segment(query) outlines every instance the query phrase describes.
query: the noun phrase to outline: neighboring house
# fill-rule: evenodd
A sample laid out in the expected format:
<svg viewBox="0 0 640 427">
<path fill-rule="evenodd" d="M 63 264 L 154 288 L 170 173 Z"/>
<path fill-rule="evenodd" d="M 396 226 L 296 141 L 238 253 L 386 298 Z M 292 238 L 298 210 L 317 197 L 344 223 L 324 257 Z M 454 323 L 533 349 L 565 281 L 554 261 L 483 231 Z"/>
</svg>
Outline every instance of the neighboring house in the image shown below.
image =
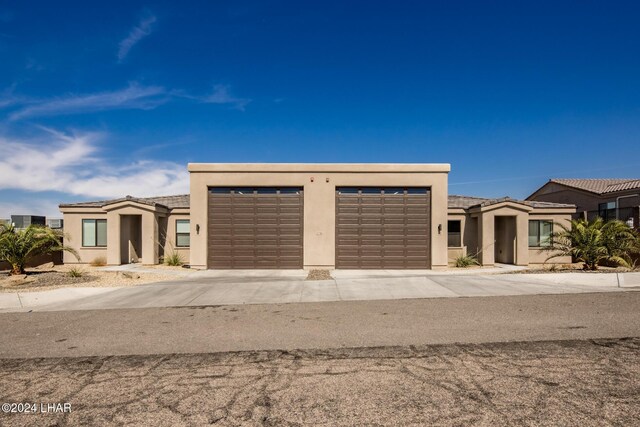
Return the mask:
<svg viewBox="0 0 640 427">
<path fill-rule="evenodd" d="M 552 179 L 526 199 L 532 201 L 543 201 L 561 203 L 570 203 L 576 205 L 577 209 L 575 217 L 580 218 L 592 219 L 599 216 L 606 220 L 618 218 L 637 228 L 640 224 L 640 179 Z"/>
<path fill-rule="evenodd" d="M 42 216 L 28 215 L 11 215 L 11 222 L 15 227 L 19 229 L 26 228 L 30 225 L 37 225 L 46 226 L 46 217 Z"/>
<path fill-rule="evenodd" d="M 568 204 L 523 202 L 506 198 L 494 200 L 448 195 L 448 164 L 189 164 L 190 180 L 190 195 L 145 198 L 128 197 L 114 200 L 60 205 L 68 238 L 66 243 L 80 252 L 82 262 L 88 262 L 97 257 L 105 257 L 110 265 L 132 262 L 154 264 L 171 251 L 180 251 L 193 268 L 297 269 L 302 268 L 377 269 L 444 268 L 460 253 L 478 254 L 483 266 L 501 262 L 525 265 L 544 262 L 546 255 L 540 253 L 556 223 L 568 223 L 576 208 Z M 65 254 L 65 262 L 77 262 L 73 256 Z"/>
</svg>

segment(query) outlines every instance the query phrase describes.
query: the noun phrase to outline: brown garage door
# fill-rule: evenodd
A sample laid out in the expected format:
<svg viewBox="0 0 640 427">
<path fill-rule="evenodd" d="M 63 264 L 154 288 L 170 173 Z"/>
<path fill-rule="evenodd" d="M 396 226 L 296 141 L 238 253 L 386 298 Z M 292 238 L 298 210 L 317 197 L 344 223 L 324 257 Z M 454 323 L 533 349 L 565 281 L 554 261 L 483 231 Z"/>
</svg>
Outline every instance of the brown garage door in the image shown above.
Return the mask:
<svg viewBox="0 0 640 427">
<path fill-rule="evenodd" d="M 428 188 L 345 188 L 336 189 L 336 268 L 351 269 L 397 269 L 430 268 L 430 192 Z"/>
<path fill-rule="evenodd" d="M 298 269 L 303 267 L 303 193 L 302 188 L 285 187 L 281 188 L 249 188 L 245 187 L 223 188 L 209 188 L 208 211 L 208 267 L 220 269 Z"/>
</svg>

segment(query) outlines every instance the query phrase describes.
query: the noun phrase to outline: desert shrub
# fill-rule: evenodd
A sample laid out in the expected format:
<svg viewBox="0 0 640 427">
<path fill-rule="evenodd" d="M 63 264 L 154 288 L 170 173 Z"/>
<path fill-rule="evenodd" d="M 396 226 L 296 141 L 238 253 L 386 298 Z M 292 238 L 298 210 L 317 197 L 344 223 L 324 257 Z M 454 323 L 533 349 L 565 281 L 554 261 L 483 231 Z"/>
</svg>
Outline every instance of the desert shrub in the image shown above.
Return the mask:
<svg viewBox="0 0 640 427">
<path fill-rule="evenodd" d="M 100 256 L 95 258 L 91 261 L 90 265 L 96 267 L 106 266 L 107 264 L 107 262 L 106 257 Z"/>
<path fill-rule="evenodd" d="M 181 266 L 184 264 L 184 260 L 182 256 L 179 252 L 174 251 L 164 257 L 164 263 L 169 266 Z"/>
<path fill-rule="evenodd" d="M 454 263 L 455 267 L 460 268 L 467 268 L 467 267 L 480 265 L 480 264 L 476 257 L 472 255 L 460 255 L 455 259 Z"/>
<path fill-rule="evenodd" d="M 76 267 L 71 267 L 73 268 L 69 269 L 68 274 L 70 277 L 75 278 L 83 277 L 84 275 L 84 273 L 80 268 Z"/>
</svg>

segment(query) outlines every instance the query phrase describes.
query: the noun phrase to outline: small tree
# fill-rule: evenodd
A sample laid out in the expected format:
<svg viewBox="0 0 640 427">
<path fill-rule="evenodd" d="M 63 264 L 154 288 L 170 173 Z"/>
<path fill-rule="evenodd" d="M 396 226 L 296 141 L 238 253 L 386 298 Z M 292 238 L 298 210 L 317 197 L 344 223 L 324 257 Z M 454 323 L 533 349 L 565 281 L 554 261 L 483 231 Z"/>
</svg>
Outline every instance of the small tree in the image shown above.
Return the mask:
<svg viewBox="0 0 640 427">
<path fill-rule="evenodd" d="M 600 217 L 592 221 L 581 219 L 571 221 L 570 228 L 560 224 L 560 231 L 552 233 L 551 240 L 551 245 L 543 250 L 553 252 L 546 260 L 564 256 L 570 256 L 583 263 L 584 270 L 597 270 L 599 264 L 606 263 L 622 266 L 630 266 L 631 256 L 635 251 L 634 247 L 638 245 L 638 235 L 626 224 L 618 220 L 605 222 Z"/>
<path fill-rule="evenodd" d="M 62 251 L 66 251 L 72 253 L 79 261 L 79 256 L 75 250 L 62 245 L 63 233 L 44 226 L 31 225 L 24 229 L 17 230 L 13 225 L 0 224 L 0 261 L 7 261 L 11 266 L 11 275 L 25 274 L 25 267 L 30 260 L 38 256 L 51 254 Z"/>
</svg>

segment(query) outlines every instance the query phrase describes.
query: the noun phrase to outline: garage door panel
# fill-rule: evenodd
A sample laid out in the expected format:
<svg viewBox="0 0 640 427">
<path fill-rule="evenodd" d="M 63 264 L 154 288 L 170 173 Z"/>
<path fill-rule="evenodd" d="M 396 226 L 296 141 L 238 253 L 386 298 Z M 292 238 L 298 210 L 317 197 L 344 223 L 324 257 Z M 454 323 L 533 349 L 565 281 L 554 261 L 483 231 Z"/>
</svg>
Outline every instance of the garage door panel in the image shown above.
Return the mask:
<svg viewBox="0 0 640 427">
<path fill-rule="evenodd" d="M 212 188 L 209 194 L 208 245 L 209 254 L 208 262 L 209 268 L 302 268 L 303 229 L 302 225 L 303 209 L 302 188 L 253 188 L 239 187 L 223 189 Z"/>
<path fill-rule="evenodd" d="M 382 188 L 342 189 L 338 188 L 336 192 L 336 268 L 428 268 L 430 264 L 430 193 L 427 188 Z"/>
</svg>

